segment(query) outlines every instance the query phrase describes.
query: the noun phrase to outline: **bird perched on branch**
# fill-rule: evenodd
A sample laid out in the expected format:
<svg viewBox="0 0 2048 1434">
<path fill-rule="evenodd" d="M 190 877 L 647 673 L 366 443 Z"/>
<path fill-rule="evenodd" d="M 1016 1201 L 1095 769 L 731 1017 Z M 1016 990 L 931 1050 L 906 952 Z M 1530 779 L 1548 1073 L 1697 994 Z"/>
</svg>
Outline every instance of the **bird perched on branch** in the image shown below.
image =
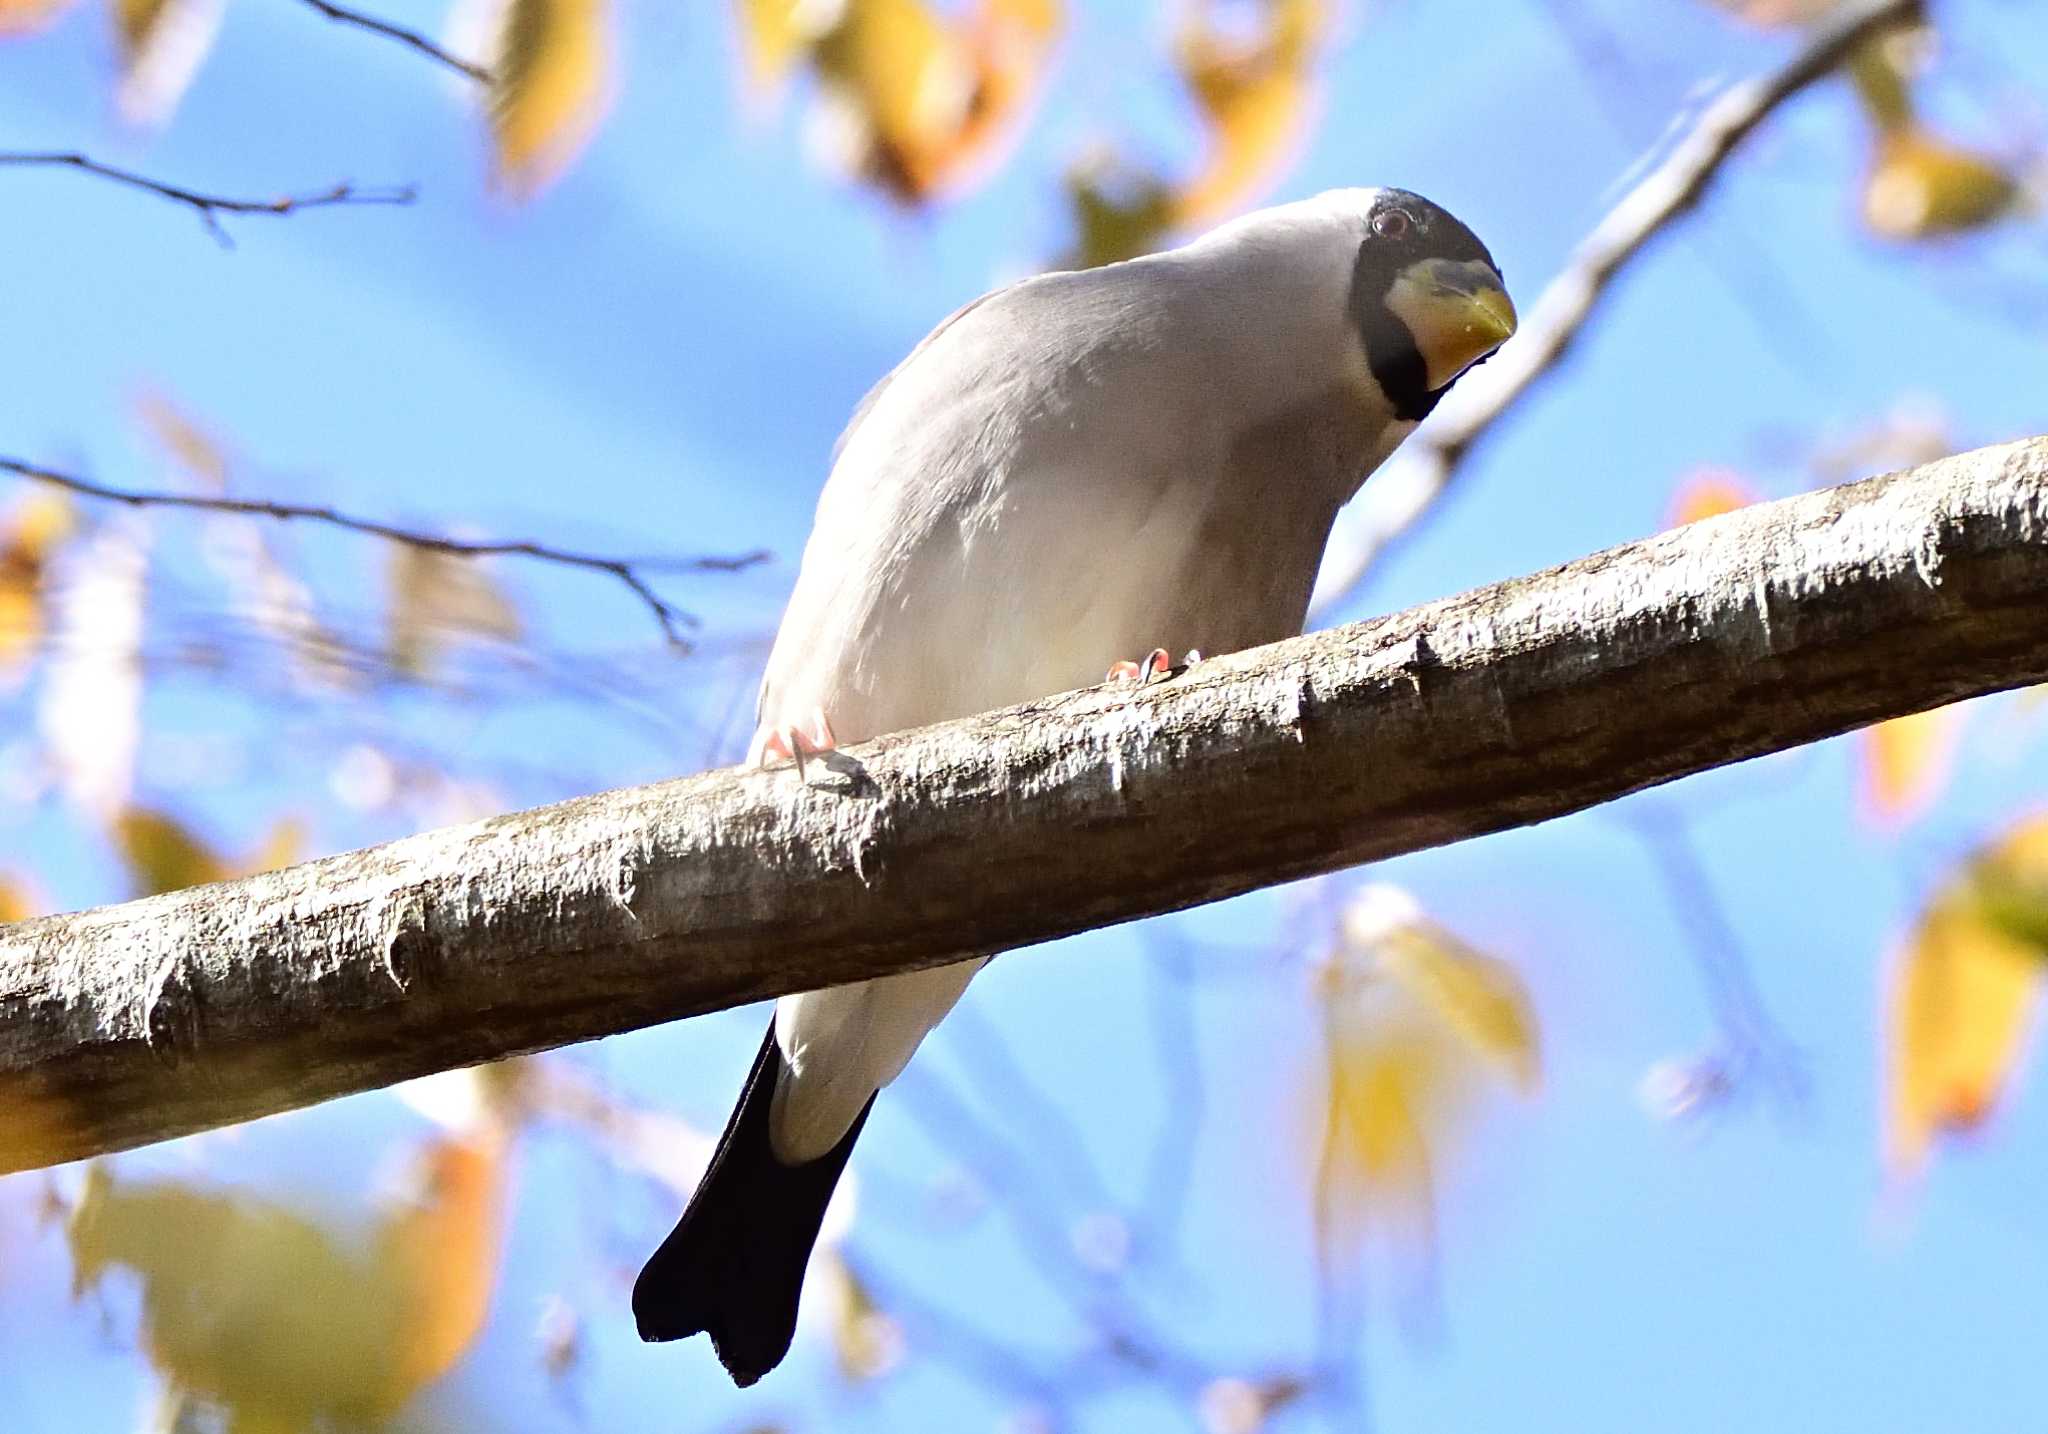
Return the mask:
<svg viewBox="0 0 2048 1434">
<path fill-rule="evenodd" d="M 1465 370 L 1509 338 L 1516 317 L 1490 253 L 1460 221 L 1419 195 L 1395 189 L 1349 189 L 1254 213 L 1174 250 L 1098 269 L 1033 277 L 973 301 L 943 322 L 859 404 L 841 441 L 762 684 L 752 760 L 797 762 L 836 745 L 1021 702 L 1114 676 L 1146 682 L 1170 669 L 1169 651 L 1230 652 L 1298 634 L 1334 515 Z M 665 1341 L 707 1331 L 726 1370 L 743 1387 L 775 1367 L 791 1344 L 804 1271 L 829 1198 L 871 1107 L 987 958 L 783 998 L 706 1175 L 679 1223 L 641 1272 L 632 1301 L 642 1338 Z"/>
</svg>

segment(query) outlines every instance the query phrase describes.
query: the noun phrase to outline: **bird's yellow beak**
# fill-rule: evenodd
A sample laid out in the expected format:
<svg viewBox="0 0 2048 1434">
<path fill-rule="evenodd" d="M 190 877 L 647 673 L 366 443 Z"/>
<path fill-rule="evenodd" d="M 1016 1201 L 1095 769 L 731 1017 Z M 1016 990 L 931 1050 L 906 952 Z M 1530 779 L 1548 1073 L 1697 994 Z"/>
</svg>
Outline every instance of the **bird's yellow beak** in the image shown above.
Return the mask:
<svg viewBox="0 0 2048 1434">
<path fill-rule="evenodd" d="M 1425 363 L 1428 389 L 1439 391 L 1472 364 L 1492 353 L 1516 331 L 1518 317 L 1497 272 L 1483 260 L 1421 259 L 1401 272 L 1386 300 L 1388 307 L 1408 329 Z"/>
</svg>

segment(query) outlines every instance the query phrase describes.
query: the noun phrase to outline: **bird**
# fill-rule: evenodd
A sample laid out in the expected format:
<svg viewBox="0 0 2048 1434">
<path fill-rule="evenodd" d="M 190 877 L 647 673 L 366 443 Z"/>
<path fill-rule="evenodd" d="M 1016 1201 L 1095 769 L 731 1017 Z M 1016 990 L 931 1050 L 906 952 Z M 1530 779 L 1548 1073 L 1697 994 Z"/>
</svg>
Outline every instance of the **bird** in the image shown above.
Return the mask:
<svg viewBox="0 0 2048 1434">
<path fill-rule="evenodd" d="M 779 766 L 845 744 L 1111 680 L 1152 681 L 1173 670 L 1168 651 L 1223 654 L 1298 634 L 1335 514 L 1465 372 L 1510 338 L 1517 320 L 1497 263 L 1472 230 L 1430 200 L 1400 188 L 1344 188 L 1245 214 L 1180 247 L 1098 268 L 1036 275 L 981 296 L 949 315 L 860 401 L 839 441 L 761 685 L 750 762 Z M 661 1342 L 705 1332 L 735 1385 L 750 1386 L 780 1363 L 792 1343 L 803 1277 L 829 1200 L 880 1089 L 895 1079 L 988 957 L 782 998 L 707 1170 L 678 1223 L 641 1270 L 631 1301 L 641 1338 Z"/>
</svg>

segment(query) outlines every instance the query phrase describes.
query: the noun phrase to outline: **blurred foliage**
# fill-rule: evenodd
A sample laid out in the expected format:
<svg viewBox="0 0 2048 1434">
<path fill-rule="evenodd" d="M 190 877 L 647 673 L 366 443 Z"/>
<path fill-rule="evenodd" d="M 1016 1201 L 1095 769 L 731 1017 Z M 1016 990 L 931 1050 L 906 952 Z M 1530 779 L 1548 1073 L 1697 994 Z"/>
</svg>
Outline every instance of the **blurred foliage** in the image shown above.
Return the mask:
<svg viewBox="0 0 2048 1434">
<path fill-rule="evenodd" d="M 1337 944 L 1318 973 L 1327 1065 L 1317 1162 L 1318 1204 L 1339 1222 L 1335 1233 L 1347 1248 L 1372 1220 L 1383 1221 L 1399 1237 L 1425 1246 L 1433 1239 L 1436 1168 L 1440 1152 L 1469 1125 L 1480 1076 L 1490 1074 L 1529 1094 L 1539 1081 L 1538 1030 L 1530 995 L 1510 965 L 1474 950 L 1425 915 L 1408 894 L 1389 885 L 1367 885 L 1350 900 L 1340 921 Z"/>
<path fill-rule="evenodd" d="M 360 1250 L 280 1204 L 168 1181 L 126 1182 L 95 1163 L 66 1226 L 78 1294 L 96 1287 L 113 1267 L 128 1271 L 142 1286 L 142 1346 L 168 1387 L 222 1409 L 229 1430 L 297 1434 L 336 1419 L 354 1427 L 381 1427 L 421 1388 L 451 1368 L 482 1328 L 496 1266 L 506 1148 L 502 1140 L 445 1136 L 429 1140 L 417 1153 L 410 1193 L 383 1213 Z"/>
<path fill-rule="evenodd" d="M 592 139 L 609 103 L 610 15 L 604 0 L 495 0 L 485 26 L 492 39 L 484 63 L 494 76 L 490 99 L 496 177 L 513 197 L 528 197 L 548 185 L 569 167 Z"/>
<path fill-rule="evenodd" d="M 1889 991 L 1887 1156 L 1895 1172 L 1910 1175 L 1923 1166 L 1937 1137 L 1975 1131 L 1989 1118 L 2019 1060 L 2048 968 L 2048 816 L 2028 818 L 1974 857 L 1939 891 L 1908 939 Z"/>
<path fill-rule="evenodd" d="M 33 488 L 23 493 L 0 521 L 0 691 L 17 683 L 36 651 L 46 629 L 45 578 L 54 549 L 75 531 L 76 521 L 69 498 L 62 493 Z"/>
</svg>

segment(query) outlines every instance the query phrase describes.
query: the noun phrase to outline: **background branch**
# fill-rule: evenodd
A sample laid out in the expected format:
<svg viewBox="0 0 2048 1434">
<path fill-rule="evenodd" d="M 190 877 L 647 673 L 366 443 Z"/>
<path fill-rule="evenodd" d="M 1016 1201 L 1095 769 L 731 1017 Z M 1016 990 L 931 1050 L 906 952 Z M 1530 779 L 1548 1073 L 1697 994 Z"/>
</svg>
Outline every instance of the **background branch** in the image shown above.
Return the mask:
<svg viewBox="0 0 2048 1434">
<path fill-rule="evenodd" d="M 1774 73 L 1732 87 L 1707 106 L 1670 152 L 1580 242 L 1562 272 L 1543 290 L 1515 338 L 1484 366 L 1465 376 L 1434 417 L 1385 464 L 1340 518 L 1319 578 L 1312 609 L 1320 614 L 1349 596 L 1386 548 L 1412 528 L 1448 487 L 1471 452 L 1504 416 L 1564 358 L 1620 273 L 1660 234 L 1696 206 L 1736 150 L 1779 107 L 1843 65 L 1857 49 L 1880 33 L 1922 18 L 1922 0 L 1857 0 L 1843 5 L 1813 32 L 1806 45 Z"/>
<path fill-rule="evenodd" d="M 0 1170 L 53 1163 L 241 1120 L 423 1074 L 801 990 L 998 951 L 1571 812 L 1671 779 L 1965 697 L 2048 680 L 2048 439 L 2033 439 L 1739 511 L 1407 612 L 1217 659 L 1139 691 L 1099 687 L 880 740 L 817 760 L 811 785 L 790 772 L 729 769 L 455 827 L 263 875 L 0 928 Z"/>
<path fill-rule="evenodd" d="M 329 20 L 362 29 L 399 42 L 439 63 L 484 85 L 491 85 L 495 79 L 489 69 L 460 58 L 435 44 L 418 32 L 375 17 L 322 0 L 303 0 L 307 5 Z"/>
<path fill-rule="evenodd" d="M 341 206 L 410 205 L 418 196 L 413 186 L 389 186 L 360 189 L 346 181 L 319 192 L 257 200 L 231 198 L 192 190 L 99 162 L 77 152 L 0 152 L 0 166 L 71 168 L 150 193 L 192 208 L 212 235 L 226 247 L 233 248 L 233 239 L 219 221 L 222 215 L 286 215 L 305 209 Z"/>
<path fill-rule="evenodd" d="M 525 540 L 498 541 L 453 539 L 342 513 L 331 507 L 232 497 L 121 489 L 0 454 L 0 471 L 51 484 L 88 498 L 140 507 L 177 508 L 315 522 L 431 551 L 460 557 L 517 556 L 609 574 L 625 585 L 652 611 L 671 645 L 688 648 L 679 628 L 697 626 L 698 619 L 659 596 L 632 561 L 569 550 Z M 736 572 L 765 561 L 771 556 L 766 550 L 756 550 L 741 554 L 664 560 L 669 571 Z"/>
</svg>

